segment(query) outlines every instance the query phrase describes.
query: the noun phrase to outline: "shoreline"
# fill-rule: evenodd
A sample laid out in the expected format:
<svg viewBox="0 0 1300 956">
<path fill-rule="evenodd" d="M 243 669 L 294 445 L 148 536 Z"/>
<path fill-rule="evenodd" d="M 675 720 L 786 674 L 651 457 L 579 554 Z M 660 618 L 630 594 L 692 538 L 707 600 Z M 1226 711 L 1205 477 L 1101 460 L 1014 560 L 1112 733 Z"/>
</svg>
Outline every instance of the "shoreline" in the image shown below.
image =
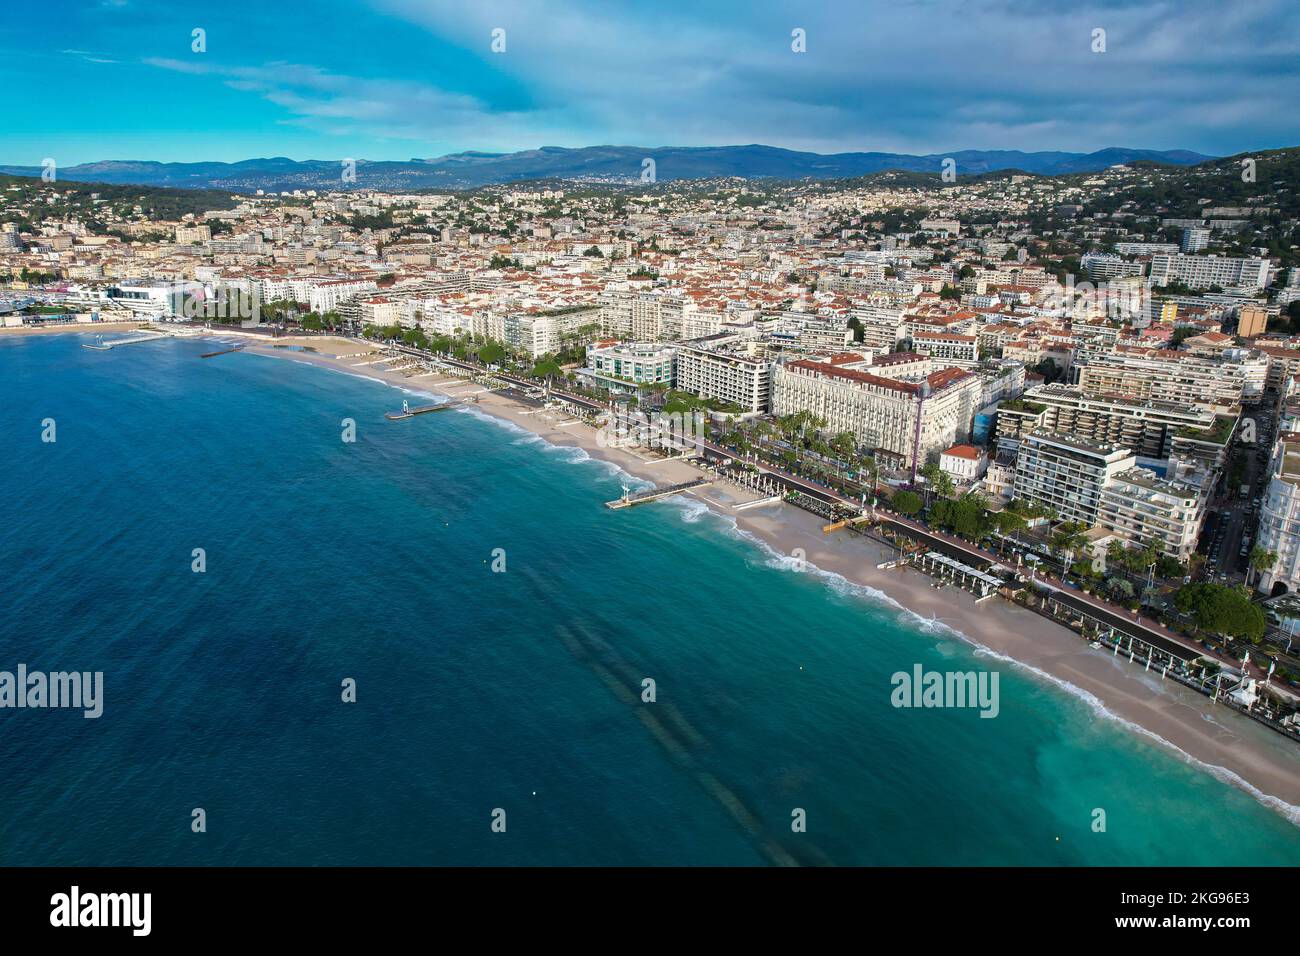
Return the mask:
<svg viewBox="0 0 1300 956">
<path fill-rule="evenodd" d="M 837 580 L 908 617 L 925 632 L 937 630 L 972 647 L 977 656 L 987 656 L 1028 673 L 1083 702 L 1098 717 L 1112 721 L 1206 773 L 1246 793 L 1300 827 L 1300 754 L 1287 739 L 1175 682 L 1165 681 L 1130 662 L 1094 648 L 1068 628 L 999 598 L 976 605 L 973 596 L 953 586 L 936 591 L 927 575 L 907 567 L 881 571 L 876 565 L 887 558 L 885 546 L 853 532 L 822 533 L 820 519 L 789 504 L 775 503 L 737 512 L 733 506 L 759 496 L 731 485 L 721 484 L 686 491 L 775 560 L 787 560 L 796 548 L 803 549 L 807 572 Z M 629 449 L 602 447 L 594 429 L 553 412 L 541 411 L 494 392 L 481 392 L 476 408 L 483 414 L 508 423 L 554 445 L 577 448 L 635 478 L 661 485 L 689 481 L 702 473 L 682 460 L 646 459 Z M 348 346 L 348 358 L 276 347 L 260 336 L 245 351 L 270 357 L 290 359 L 365 378 L 411 392 L 456 398 L 476 392 L 482 387 L 444 373 L 407 378 L 400 372 L 364 363 L 354 353 L 366 345 L 350 339 L 297 338 L 290 336 L 275 341 L 281 346 Z M 212 337 L 240 335 L 221 331 Z"/>
</svg>

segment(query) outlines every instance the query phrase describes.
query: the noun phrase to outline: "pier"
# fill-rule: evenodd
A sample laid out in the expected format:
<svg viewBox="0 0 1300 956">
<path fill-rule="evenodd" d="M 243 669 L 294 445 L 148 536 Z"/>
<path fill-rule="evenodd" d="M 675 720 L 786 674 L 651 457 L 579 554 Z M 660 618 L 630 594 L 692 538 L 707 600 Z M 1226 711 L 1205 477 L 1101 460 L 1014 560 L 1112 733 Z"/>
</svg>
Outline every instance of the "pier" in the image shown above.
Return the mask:
<svg viewBox="0 0 1300 956">
<path fill-rule="evenodd" d="M 623 497 L 605 503 L 607 508 L 614 509 L 622 509 L 664 498 L 696 488 L 712 484 L 713 480 L 708 478 L 702 478 L 679 484 L 632 493 L 625 485 Z"/>
<path fill-rule="evenodd" d="M 105 342 L 102 336 L 97 336 L 95 344 L 83 343 L 82 347 L 95 350 L 110 350 L 116 347 L 139 343 L 167 337 L 165 334 L 151 332 L 132 337 Z"/>
<path fill-rule="evenodd" d="M 408 401 L 403 401 L 401 412 L 392 412 L 384 414 L 387 420 L 394 421 L 407 419 L 424 414 L 443 411 L 476 403 L 478 399 L 472 397 L 452 400 L 446 402 L 414 407 L 410 407 Z"/>
</svg>

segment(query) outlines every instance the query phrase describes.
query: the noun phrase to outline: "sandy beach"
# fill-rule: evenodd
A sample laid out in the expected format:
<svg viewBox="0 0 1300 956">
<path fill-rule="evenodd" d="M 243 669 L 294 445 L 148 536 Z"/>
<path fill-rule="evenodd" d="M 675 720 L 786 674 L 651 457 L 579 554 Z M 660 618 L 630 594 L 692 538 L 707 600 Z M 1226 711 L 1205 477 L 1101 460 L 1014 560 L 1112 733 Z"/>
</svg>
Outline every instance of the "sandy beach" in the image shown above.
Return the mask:
<svg viewBox="0 0 1300 956">
<path fill-rule="evenodd" d="M 36 335 L 68 333 L 78 333 L 89 334 L 126 332 L 148 327 L 150 323 L 146 321 L 113 321 L 115 322 L 70 323 L 41 326 L 22 326 L 10 327 L 0 326 L 0 338 Z"/>
<path fill-rule="evenodd" d="M 972 595 L 955 588 L 934 589 L 928 576 L 908 568 L 881 571 L 876 565 L 888 558 L 882 545 L 861 535 L 847 532 L 824 535 L 819 518 L 787 504 L 773 503 L 737 512 L 734 506 L 757 496 L 731 485 L 720 484 L 689 492 L 733 522 L 737 530 L 782 556 L 801 548 L 810 566 L 806 572 L 838 576 L 850 583 L 879 592 L 877 599 L 890 602 L 923 625 L 967 641 L 992 658 L 989 667 L 1020 667 L 1087 702 L 1098 718 L 1116 721 L 1196 766 L 1244 790 L 1300 826 L 1300 753 L 1291 741 L 1209 699 L 1107 651 L 1093 649 L 1075 633 L 1032 612 L 996 598 L 977 606 Z M 604 447 L 595 429 L 556 412 L 539 410 L 450 375 L 422 373 L 409 377 L 355 355 L 367 346 L 350 339 L 286 338 L 275 340 L 277 346 L 309 345 L 315 352 L 277 348 L 260 337 L 247 351 L 306 362 L 375 379 L 405 389 L 455 397 L 476 394 L 479 409 L 532 432 L 553 444 L 580 448 L 634 476 L 659 484 L 682 482 L 703 474 L 685 461 L 655 459 L 631 449 Z M 335 359 L 331 349 L 349 357 Z"/>
</svg>

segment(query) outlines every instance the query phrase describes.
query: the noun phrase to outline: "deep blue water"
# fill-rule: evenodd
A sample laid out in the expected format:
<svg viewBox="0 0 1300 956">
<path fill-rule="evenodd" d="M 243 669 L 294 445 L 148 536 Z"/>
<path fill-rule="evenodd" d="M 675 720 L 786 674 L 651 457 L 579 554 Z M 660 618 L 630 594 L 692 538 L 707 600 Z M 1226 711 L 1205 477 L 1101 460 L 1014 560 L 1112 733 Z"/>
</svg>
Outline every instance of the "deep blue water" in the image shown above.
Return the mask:
<svg viewBox="0 0 1300 956">
<path fill-rule="evenodd" d="M 1300 829 L 1244 794 L 1104 720 L 1074 698 L 911 623 L 898 612 L 815 574 L 794 574 L 696 505 L 672 501 L 615 514 L 601 505 L 620 489 L 616 472 L 471 413 L 451 412 L 393 424 L 382 419 L 403 397 L 390 387 L 299 363 L 245 354 L 198 360 L 209 345 L 167 340 L 96 353 L 69 335 L 0 340 L 0 426 L 6 486 L 0 500 L 0 669 L 104 671 L 104 716 L 87 721 L 78 710 L 0 710 L 0 864 L 760 864 L 781 856 L 843 864 L 1291 864 L 1300 858 Z M 988 721 L 972 710 L 892 708 L 889 675 L 917 663 L 929 669 L 999 669 L 1002 713 Z M 640 703 L 641 677 L 656 680 L 657 703 Z M 792 809 L 807 811 L 807 833 L 790 832 Z M 358 702 L 342 703 L 340 682 L 357 680 Z M 193 808 L 206 810 L 207 833 L 190 832 Z M 356 419 L 356 443 L 340 440 L 342 418 Z M 506 810 L 507 832 L 490 832 L 493 808 Z M 207 572 L 191 571 L 192 549 L 206 549 Z M 1107 832 L 1091 831 L 1094 807 L 1107 810 Z M 57 442 L 40 441 L 44 418 L 56 420 Z M 505 549 L 507 572 L 491 572 L 493 549 Z"/>
</svg>

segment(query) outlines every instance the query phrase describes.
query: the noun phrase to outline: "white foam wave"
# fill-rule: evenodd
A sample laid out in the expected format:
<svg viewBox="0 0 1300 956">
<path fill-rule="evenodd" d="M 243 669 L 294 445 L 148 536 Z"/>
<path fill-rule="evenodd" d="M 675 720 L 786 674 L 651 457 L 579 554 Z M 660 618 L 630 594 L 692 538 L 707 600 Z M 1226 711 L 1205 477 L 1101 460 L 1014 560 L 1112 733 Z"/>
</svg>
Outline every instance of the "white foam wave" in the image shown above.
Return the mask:
<svg viewBox="0 0 1300 956">
<path fill-rule="evenodd" d="M 1171 751 L 1185 762 L 1245 792 L 1261 803 L 1276 811 L 1293 824 L 1300 826 L 1300 806 L 1293 805 L 1275 796 L 1267 794 L 1231 770 L 1205 761 L 1187 752 L 1158 734 L 1109 710 L 1103 701 L 1094 694 L 1039 668 L 1014 659 L 962 635 L 975 649 L 977 654 L 989 656 L 1030 673 L 1055 685 L 1081 700 L 1098 716 L 1111 721 L 1158 744 Z"/>
<path fill-rule="evenodd" d="M 702 500 L 692 497 L 680 497 L 674 500 L 680 509 L 682 521 L 689 524 L 695 524 L 711 512 L 710 507 Z"/>
<path fill-rule="evenodd" d="M 977 655 L 990 657 L 1028 673 L 1083 701 L 1094 714 L 1158 744 L 1185 762 L 1246 793 L 1262 804 L 1277 812 L 1294 825 L 1300 826 L 1300 807 L 1261 790 L 1230 769 L 1201 760 L 1160 735 L 1112 711 L 1094 694 L 1068 681 L 988 647 L 940 619 L 924 617 L 879 589 L 849 581 L 842 575 L 781 553 L 760 537 L 736 526 L 738 535 L 756 544 L 770 556 L 765 566 L 797 573 L 812 573 L 822 578 L 828 588 L 838 595 L 864 598 L 872 603 L 886 606 L 897 611 L 922 633 L 950 636 L 969 646 Z"/>
</svg>

